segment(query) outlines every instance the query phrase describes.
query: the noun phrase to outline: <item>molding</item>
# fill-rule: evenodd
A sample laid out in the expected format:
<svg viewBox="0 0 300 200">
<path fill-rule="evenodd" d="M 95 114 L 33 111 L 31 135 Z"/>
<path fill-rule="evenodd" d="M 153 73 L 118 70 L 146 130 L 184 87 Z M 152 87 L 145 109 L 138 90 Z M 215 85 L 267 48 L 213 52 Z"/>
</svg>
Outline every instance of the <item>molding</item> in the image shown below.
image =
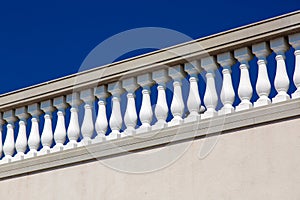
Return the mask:
<svg viewBox="0 0 300 200">
<path fill-rule="evenodd" d="M 195 139 L 200 139 L 206 135 L 223 134 L 230 133 L 236 130 L 250 128 L 254 126 L 259 126 L 268 123 L 275 123 L 281 120 L 287 120 L 300 117 L 300 99 L 296 99 L 261 107 L 217 117 L 211 119 L 201 120 L 198 122 L 185 123 L 181 125 L 168 128 L 161 130 L 159 134 L 145 133 L 143 138 L 137 138 L 129 137 L 121 138 L 115 141 L 108 141 L 83 147 L 67 150 L 38 157 L 31 158 L 7 164 L 0 165 L 0 180 L 7 179 L 13 177 L 26 175 L 40 172 L 79 164 L 107 158 L 108 157 L 120 156 L 126 154 L 124 151 L 129 152 L 140 151 L 146 149 L 156 148 L 165 144 L 169 144 L 194 140 Z"/>
<path fill-rule="evenodd" d="M 252 24 L 227 31 L 174 46 L 118 62 L 106 65 L 100 67 L 75 74 L 12 92 L 6 94 L 0 95 L 0 110 L 1 112 L 18 107 L 20 107 L 50 99 L 63 95 L 69 94 L 75 91 L 86 89 L 113 82 L 123 78 L 139 75 L 139 74 L 159 69 L 164 65 L 171 66 L 184 63 L 187 60 L 191 61 L 198 58 L 215 55 L 243 47 L 252 46 L 253 44 L 281 37 L 285 37 L 294 33 L 300 32 L 300 11 L 298 11 Z"/>
</svg>

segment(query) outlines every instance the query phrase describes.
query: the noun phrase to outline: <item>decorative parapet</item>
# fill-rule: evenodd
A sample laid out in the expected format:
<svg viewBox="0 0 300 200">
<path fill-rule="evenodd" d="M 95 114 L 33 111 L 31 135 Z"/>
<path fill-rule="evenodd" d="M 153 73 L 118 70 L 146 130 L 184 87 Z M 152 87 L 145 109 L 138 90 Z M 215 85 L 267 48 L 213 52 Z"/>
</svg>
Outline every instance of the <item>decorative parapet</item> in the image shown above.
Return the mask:
<svg viewBox="0 0 300 200">
<path fill-rule="evenodd" d="M 249 25 L 154 52 L 69 76 L 6 94 L 0 95 L 0 116 L 1 126 L 6 126 L 4 130 L 4 141 L 0 143 L 0 154 L 4 154 L 1 160 L 0 177 L 7 177 L 10 166 L 17 169 L 16 163 L 22 162 L 21 166 L 35 166 L 33 171 L 45 169 L 34 165 L 39 165 L 41 160 L 59 158 L 79 152 L 80 156 L 86 154 L 84 148 L 113 148 L 108 143 L 121 143 L 132 144 L 136 143 L 136 136 L 147 136 L 160 131 L 154 138 L 140 140 L 138 149 L 165 143 L 166 134 L 174 134 L 173 129 L 184 130 L 178 140 L 190 139 L 189 132 L 197 130 L 196 136 L 208 134 L 199 127 L 205 127 L 205 124 L 222 118 L 222 126 L 227 130 L 261 123 L 256 118 L 262 117 L 264 122 L 292 117 L 299 115 L 300 80 L 299 76 L 300 62 L 299 46 L 300 42 L 300 11 Z M 265 58 L 273 51 L 276 55 L 276 71 L 274 83 L 270 83 L 268 66 Z M 251 75 L 249 69 L 249 61 L 258 60 L 256 66 L 258 70 L 255 86 L 251 83 Z M 225 124 L 234 118 L 237 122 L 239 117 L 252 120 L 256 122 L 243 124 L 236 123 L 233 128 Z M 286 64 L 285 52 L 288 50 L 294 51 L 295 64 L 290 66 Z M 216 85 L 216 74 L 220 68 L 222 72 L 222 89 L 219 95 Z M 199 95 L 200 76 L 206 81 L 204 97 Z M 72 164 L 72 161 L 64 162 L 56 161 L 48 167 L 55 167 L 66 164 Z M 291 81 L 287 74 L 287 68 L 294 68 L 294 75 Z M 275 85 L 277 95 L 273 98 L 270 97 L 271 85 Z M 23 171 L 15 172 L 10 175 L 16 175 L 30 172 L 30 167 L 25 167 Z M 236 62 L 239 67 L 239 73 L 234 74 L 231 69 Z M 88 161 L 92 157 L 85 155 L 82 160 L 76 158 L 74 162 Z M 171 103 L 167 101 L 167 89 L 171 90 Z M 234 85 L 232 78 L 239 76 L 238 85 Z M 252 100 L 254 90 L 260 98 Z M 137 96 L 141 97 L 141 105 L 137 107 Z M 295 85 L 296 89 L 290 93 L 291 85 Z M 14 124 L 19 123 L 19 129 L 15 131 Z M 264 118 L 263 112 L 271 116 Z M 239 104 L 235 105 L 234 100 L 239 100 Z M 274 114 L 273 109 L 281 109 Z M 290 115 L 277 115 L 288 112 Z M 29 131 L 28 139 L 26 133 L 27 127 Z M 52 131 L 52 123 L 56 127 Z M 166 88 L 170 82 L 171 88 Z"/>
</svg>

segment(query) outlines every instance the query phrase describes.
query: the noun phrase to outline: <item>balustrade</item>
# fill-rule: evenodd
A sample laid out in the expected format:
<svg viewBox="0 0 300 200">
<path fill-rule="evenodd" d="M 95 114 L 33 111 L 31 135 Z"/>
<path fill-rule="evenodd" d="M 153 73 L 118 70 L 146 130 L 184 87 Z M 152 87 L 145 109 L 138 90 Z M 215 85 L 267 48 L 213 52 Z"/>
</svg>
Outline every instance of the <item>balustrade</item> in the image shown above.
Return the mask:
<svg viewBox="0 0 300 200">
<path fill-rule="evenodd" d="M 52 96 L 41 101 L 36 100 L 25 106 L 7 109 L 0 113 L 0 153 L 1 163 L 7 163 L 21 160 L 87 145 L 94 143 L 111 142 L 122 137 L 133 137 L 138 134 L 143 134 L 155 130 L 165 129 L 169 127 L 179 126 L 184 123 L 192 123 L 234 113 L 289 100 L 300 98 L 300 32 L 274 38 L 268 40 L 249 43 L 234 49 L 224 49 L 208 56 L 202 56 L 196 57 L 192 60 L 148 69 L 139 75 L 127 73 L 126 78 L 122 77 L 120 81 L 114 79 L 98 85 L 62 95 Z M 288 66 L 286 60 L 286 53 L 291 47 L 294 52 L 295 64 Z M 141 87 L 142 91 L 142 100 L 140 109 L 136 105 L 135 92 Z M 216 86 L 216 77 L 222 77 L 222 87 L 219 95 Z M 272 66 L 266 61 L 273 52 L 276 56 L 274 62 L 277 66 Z M 291 81 L 286 68 L 294 68 L 293 77 Z M 257 68 L 257 74 L 251 74 L 250 66 Z M 199 77 L 204 78 L 206 86 L 200 85 Z M 273 99 L 269 93 L 275 88 L 276 95 Z M 258 59 L 254 66 L 249 64 L 253 58 Z M 289 92 L 291 84 L 296 85 L 296 90 Z M 258 99 L 253 100 L 254 89 L 258 95 Z M 123 101 L 122 94 L 126 92 L 127 101 Z M 204 96 L 201 96 L 199 90 L 205 88 Z M 184 87 L 183 81 L 188 80 L 188 87 Z M 171 96 L 167 96 L 166 89 L 171 90 Z M 157 90 L 157 95 L 150 93 L 153 89 Z M 233 70 L 234 66 L 239 67 L 238 72 Z M 274 78 L 270 71 L 276 70 Z M 215 76 L 221 71 L 221 76 Z M 205 78 L 199 75 L 205 73 Z M 185 97 L 183 91 L 188 91 Z M 222 105 L 218 106 L 220 98 Z M 237 106 L 233 103 L 240 101 Z M 201 106 L 203 100 L 205 108 Z M 233 77 L 239 80 L 234 82 Z M 122 107 L 125 113 L 120 112 Z M 151 87 L 156 84 L 156 89 Z M 153 121 L 154 115 L 157 121 Z M 14 127 L 18 124 L 18 130 Z M 28 135 L 26 130 L 30 130 Z M 136 124 L 140 121 L 141 125 Z M 170 88 L 166 87 L 172 84 Z M 111 95 L 111 101 L 108 100 Z"/>
</svg>

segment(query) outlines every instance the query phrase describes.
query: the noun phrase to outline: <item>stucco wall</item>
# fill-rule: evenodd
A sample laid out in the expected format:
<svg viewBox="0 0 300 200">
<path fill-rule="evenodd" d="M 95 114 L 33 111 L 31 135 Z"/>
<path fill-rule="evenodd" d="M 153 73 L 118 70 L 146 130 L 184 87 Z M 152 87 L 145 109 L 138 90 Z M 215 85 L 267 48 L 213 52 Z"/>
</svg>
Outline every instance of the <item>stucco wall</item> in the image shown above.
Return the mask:
<svg viewBox="0 0 300 200">
<path fill-rule="evenodd" d="M 27 199 L 34 200 L 39 199 L 48 200 L 68 199 L 79 200 L 83 199 L 120 200 L 138 200 L 145 199 L 154 200 L 158 199 L 169 200 L 204 199 L 209 200 L 224 199 L 253 200 L 262 199 L 283 200 L 281 199 L 300 200 L 300 133 L 299 129 L 300 118 L 286 121 L 237 131 L 214 137 L 218 137 L 217 143 L 209 155 L 200 160 L 199 153 L 204 145 L 210 144 L 206 139 L 200 139 L 175 145 L 171 147 L 163 147 L 108 159 L 104 161 L 92 162 L 74 166 L 0 181 L 0 198 L 11 200 Z M 164 168 L 153 172 L 136 174 L 119 172 L 110 167 L 135 171 L 145 168 L 154 169 L 159 167 L 154 164 L 161 162 L 169 156 L 163 150 L 169 151 L 171 157 L 176 148 L 180 152 L 176 161 L 171 164 L 167 162 L 159 166 Z M 146 160 L 155 154 L 159 155 L 161 151 L 161 156 L 153 157 L 152 162 Z M 120 162 L 124 162 L 124 166 L 119 166 Z M 215 142 L 213 137 L 209 140 Z"/>
</svg>

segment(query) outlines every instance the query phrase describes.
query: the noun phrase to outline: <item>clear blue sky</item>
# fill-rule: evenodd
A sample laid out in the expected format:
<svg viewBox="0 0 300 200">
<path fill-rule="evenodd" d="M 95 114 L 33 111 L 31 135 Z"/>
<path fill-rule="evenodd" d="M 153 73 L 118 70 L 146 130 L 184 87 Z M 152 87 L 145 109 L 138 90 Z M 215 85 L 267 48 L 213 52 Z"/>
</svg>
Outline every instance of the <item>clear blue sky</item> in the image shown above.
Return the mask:
<svg viewBox="0 0 300 200">
<path fill-rule="evenodd" d="M 264 1 L 260 0 L 242 1 L 229 0 L 225 1 L 218 0 L 212 1 L 181 1 L 175 0 L 165 1 L 161 0 L 143 1 L 115 1 L 77 0 L 27 1 L 15 0 L 17 1 L 0 1 L 0 63 L 1 67 L 0 94 L 74 73 L 78 71 L 82 62 L 89 52 L 102 41 L 113 35 L 126 30 L 134 28 L 151 26 L 169 28 L 183 33 L 195 39 L 204 36 L 244 25 L 300 9 L 300 0 L 280 0 Z"/>
</svg>

